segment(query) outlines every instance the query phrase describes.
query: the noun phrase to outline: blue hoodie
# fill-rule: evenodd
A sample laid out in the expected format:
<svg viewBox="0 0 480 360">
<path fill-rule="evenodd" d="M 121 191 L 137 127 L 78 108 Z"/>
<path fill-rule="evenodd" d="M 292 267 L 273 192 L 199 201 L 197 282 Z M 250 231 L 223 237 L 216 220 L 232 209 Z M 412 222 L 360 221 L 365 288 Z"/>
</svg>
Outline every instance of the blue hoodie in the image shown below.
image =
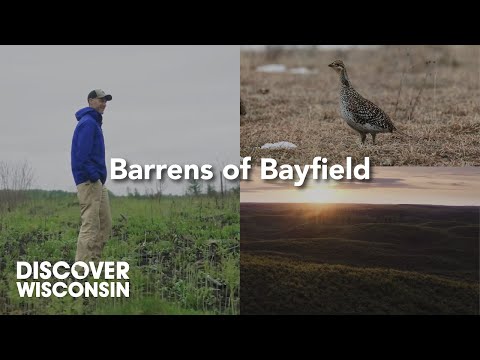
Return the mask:
<svg viewBox="0 0 480 360">
<path fill-rule="evenodd" d="M 87 181 L 95 182 L 100 179 L 104 185 L 107 177 L 107 170 L 105 162 L 105 149 L 103 133 L 101 128 L 102 124 L 102 115 L 94 109 L 90 107 L 86 107 L 76 112 L 76 117 L 78 122 L 73 135 L 71 151 L 71 167 L 76 186 Z"/>
</svg>

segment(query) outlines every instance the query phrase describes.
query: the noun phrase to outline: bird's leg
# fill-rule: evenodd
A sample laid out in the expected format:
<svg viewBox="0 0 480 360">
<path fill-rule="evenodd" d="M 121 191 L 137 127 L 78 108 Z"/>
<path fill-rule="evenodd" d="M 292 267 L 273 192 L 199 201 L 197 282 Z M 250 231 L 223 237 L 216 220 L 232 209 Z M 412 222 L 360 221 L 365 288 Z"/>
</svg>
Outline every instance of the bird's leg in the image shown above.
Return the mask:
<svg viewBox="0 0 480 360">
<path fill-rule="evenodd" d="M 362 146 L 365 142 L 366 138 L 366 134 L 364 133 L 360 133 L 361 141 Z"/>
<path fill-rule="evenodd" d="M 373 145 L 375 145 L 375 141 L 376 133 L 371 133 L 372 137 Z"/>
</svg>

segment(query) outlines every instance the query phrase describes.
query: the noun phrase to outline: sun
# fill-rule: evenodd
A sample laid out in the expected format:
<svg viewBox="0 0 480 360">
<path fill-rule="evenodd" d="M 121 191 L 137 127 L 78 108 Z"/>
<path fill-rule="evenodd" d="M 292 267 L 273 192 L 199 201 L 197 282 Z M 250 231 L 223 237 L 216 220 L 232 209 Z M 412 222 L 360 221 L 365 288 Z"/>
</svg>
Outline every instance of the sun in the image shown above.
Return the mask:
<svg viewBox="0 0 480 360">
<path fill-rule="evenodd" d="M 341 197 L 339 189 L 335 189 L 335 182 L 321 181 L 320 180 L 306 186 L 304 189 L 296 189 L 291 193 L 292 201 L 297 202 L 322 203 L 330 203 L 337 202 Z"/>
</svg>

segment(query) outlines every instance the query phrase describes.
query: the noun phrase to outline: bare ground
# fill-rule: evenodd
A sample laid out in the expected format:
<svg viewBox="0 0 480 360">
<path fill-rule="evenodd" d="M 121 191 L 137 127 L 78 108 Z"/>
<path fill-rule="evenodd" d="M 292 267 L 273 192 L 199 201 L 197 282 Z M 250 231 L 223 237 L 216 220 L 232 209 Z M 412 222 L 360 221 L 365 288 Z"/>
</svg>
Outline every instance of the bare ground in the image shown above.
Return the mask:
<svg viewBox="0 0 480 360">
<path fill-rule="evenodd" d="M 309 164 L 315 156 L 327 157 L 330 163 L 344 163 L 347 156 L 351 156 L 355 162 L 363 162 L 363 158 L 369 156 L 372 165 L 391 166 L 407 165 L 424 166 L 480 166 L 480 46 L 383 46 L 375 49 L 356 49 L 327 51 L 289 50 L 270 52 L 241 52 L 241 97 L 245 104 L 247 113 L 241 117 L 241 157 L 252 156 L 254 163 L 259 163 L 261 157 L 271 157 L 284 164 Z M 365 145 L 361 146 L 358 134 L 346 125 L 339 112 L 339 80 L 337 74 L 327 65 L 337 58 L 345 61 L 351 82 L 358 92 L 381 107 L 392 119 L 396 127 L 408 136 L 396 134 L 378 134 L 377 145 L 372 145 L 370 134 Z M 304 67 L 314 72 L 310 74 L 264 73 L 255 71 L 258 66 L 272 63 L 283 64 L 289 68 Z M 288 140 L 298 146 L 292 150 L 259 149 L 264 144 Z"/>
</svg>

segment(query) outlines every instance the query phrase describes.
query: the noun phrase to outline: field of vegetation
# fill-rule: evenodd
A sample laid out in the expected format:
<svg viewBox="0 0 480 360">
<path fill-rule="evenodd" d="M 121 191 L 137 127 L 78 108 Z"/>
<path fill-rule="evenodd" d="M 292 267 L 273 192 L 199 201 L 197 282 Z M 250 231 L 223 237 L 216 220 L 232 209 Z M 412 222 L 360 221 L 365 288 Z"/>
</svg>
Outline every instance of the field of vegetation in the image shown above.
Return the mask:
<svg viewBox="0 0 480 360">
<path fill-rule="evenodd" d="M 59 191 L 45 191 L 35 190 L 25 191 L 15 206 L 0 205 L 0 314 L 239 314 L 239 240 L 240 236 L 239 189 L 233 189 L 222 196 L 218 193 L 183 196 L 147 196 L 111 197 L 113 228 L 112 237 L 106 245 L 103 255 L 105 261 L 127 261 L 129 265 L 130 298 L 112 298 L 73 297 L 20 298 L 16 285 L 16 261 L 49 261 L 53 263 L 59 261 L 74 262 L 78 232 L 80 225 L 80 211 L 76 194 Z"/>
<path fill-rule="evenodd" d="M 408 205 L 324 204 L 258 204 L 246 203 L 241 205 L 241 281 L 242 291 L 241 314 L 479 314 L 479 209 L 475 207 Z"/>
</svg>

